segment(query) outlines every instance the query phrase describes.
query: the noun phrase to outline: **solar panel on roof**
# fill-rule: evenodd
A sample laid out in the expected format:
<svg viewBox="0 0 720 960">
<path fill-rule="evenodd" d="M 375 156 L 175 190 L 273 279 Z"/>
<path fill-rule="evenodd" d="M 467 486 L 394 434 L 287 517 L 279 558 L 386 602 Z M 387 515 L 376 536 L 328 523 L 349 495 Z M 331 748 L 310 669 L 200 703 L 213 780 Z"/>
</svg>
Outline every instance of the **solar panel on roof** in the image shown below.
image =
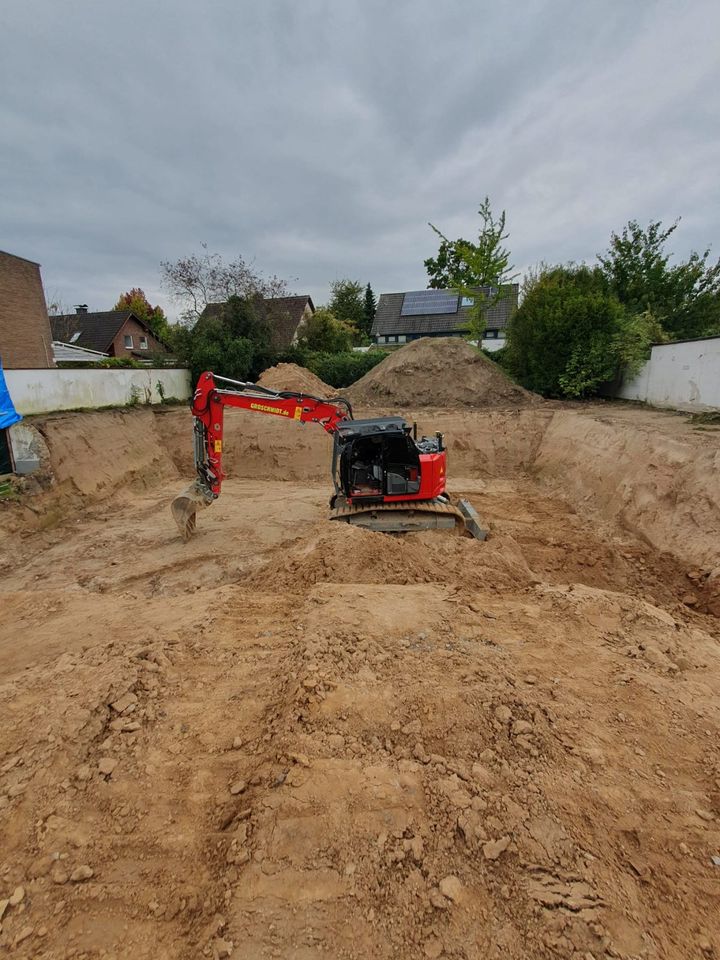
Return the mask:
<svg viewBox="0 0 720 960">
<path fill-rule="evenodd" d="M 458 297 L 456 293 L 440 290 L 425 290 L 405 293 L 401 310 L 401 316 L 431 315 L 457 313 L 458 307 Z"/>
</svg>

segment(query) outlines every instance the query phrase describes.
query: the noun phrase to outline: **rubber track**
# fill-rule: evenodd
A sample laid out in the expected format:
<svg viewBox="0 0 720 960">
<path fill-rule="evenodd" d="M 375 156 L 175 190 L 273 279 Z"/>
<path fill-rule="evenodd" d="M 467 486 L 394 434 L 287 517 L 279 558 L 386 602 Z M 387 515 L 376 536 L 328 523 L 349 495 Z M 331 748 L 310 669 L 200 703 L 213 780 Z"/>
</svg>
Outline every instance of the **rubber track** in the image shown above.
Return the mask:
<svg viewBox="0 0 720 960">
<path fill-rule="evenodd" d="M 410 501 L 398 501 L 390 504 L 344 505 L 330 510 L 330 519 L 350 520 L 356 516 L 370 513 L 391 512 L 446 514 L 455 517 L 457 522 L 464 527 L 465 521 L 463 516 L 459 509 L 450 503 L 436 500 L 432 501 Z"/>
</svg>

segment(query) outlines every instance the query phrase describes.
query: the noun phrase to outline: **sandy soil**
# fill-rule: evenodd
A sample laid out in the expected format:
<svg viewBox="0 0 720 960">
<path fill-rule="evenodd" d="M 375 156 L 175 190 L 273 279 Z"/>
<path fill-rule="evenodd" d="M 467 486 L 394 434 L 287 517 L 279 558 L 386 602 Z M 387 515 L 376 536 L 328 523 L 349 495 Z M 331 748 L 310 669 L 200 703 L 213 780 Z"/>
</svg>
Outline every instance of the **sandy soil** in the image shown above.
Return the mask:
<svg viewBox="0 0 720 960">
<path fill-rule="evenodd" d="M 257 382 L 268 389 L 295 391 L 322 398 L 327 398 L 336 394 L 337 390 L 323 381 L 309 370 L 294 363 L 281 363 L 264 371 Z"/>
<path fill-rule="evenodd" d="M 407 409 L 439 405 L 482 408 L 498 406 L 522 406 L 542 402 L 542 398 L 526 390 L 509 379 L 500 366 L 459 337 L 428 337 L 413 341 L 392 352 L 381 362 L 343 392 L 353 403 L 373 406 L 378 405 L 396 404 Z"/>
<path fill-rule="evenodd" d="M 167 507 L 188 467 L 185 411 L 86 416 L 78 443 L 75 418 L 59 417 L 40 423 L 59 479 L 29 507 L 16 504 L 4 518 L 0 619 L 0 944 L 14 956 L 39 958 L 354 957 L 402 958 L 650 958 L 682 960 L 720 956 L 720 713 L 720 632 L 714 612 L 720 509 L 717 436 L 692 433 L 684 419 L 617 408 L 544 409 L 521 412 L 422 414 L 422 428 L 447 430 L 453 493 L 468 495 L 492 529 L 487 543 L 435 533 L 392 538 L 327 522 L 326 437 L 240 414 L 227 445 L 234 475 L 217 504 L 200 516 L 198 536 L 187 546 L 178 540 Z M 127 457 L 126 469 L 105 454 L 93 469 L 95 439 Z"/>
</svg>

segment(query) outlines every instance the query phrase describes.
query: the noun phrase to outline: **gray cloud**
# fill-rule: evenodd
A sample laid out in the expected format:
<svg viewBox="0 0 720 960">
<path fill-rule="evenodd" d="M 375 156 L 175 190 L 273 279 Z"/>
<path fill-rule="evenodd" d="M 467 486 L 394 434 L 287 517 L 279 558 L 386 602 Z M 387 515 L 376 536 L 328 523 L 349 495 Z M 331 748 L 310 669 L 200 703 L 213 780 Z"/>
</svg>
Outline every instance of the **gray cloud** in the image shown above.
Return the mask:
<svg viewBox="0 0 720 960">
<path fill-rule="evenodd" d="M 346 275 L 371 282 L 377 292 L 425 286 L 423 260 L 438 246 L 426 223 L 431 219 L 450 235 L 473 235 L 478 201 L 488 193 L 496 209 L 506 207 L 514 262 L 521 268 L 538 260 L 591 259 L 629 218 L 684 218 L 674 249 L 681 255 L 718 237 L 718 38 L 720 7 L 712 1 L 532 0 L 520 5 L 428 0 L 269 0 L 265 3 L 126 0 L 123 5 L 87 0 L 7 0 L 0 12 L 0 247 L 41 262 L 47 288 L 69 304 L 84 300 L 97 309 L 110 307 L 120 292 L 137 284 L 168 307 L 159 285 L 159 262 L 198 250 L 201 240 L 228 257 L 241 253 L 266 271 L 297 279 L 292 286 L 322 302 L 332 279 Z"/>
</svg>

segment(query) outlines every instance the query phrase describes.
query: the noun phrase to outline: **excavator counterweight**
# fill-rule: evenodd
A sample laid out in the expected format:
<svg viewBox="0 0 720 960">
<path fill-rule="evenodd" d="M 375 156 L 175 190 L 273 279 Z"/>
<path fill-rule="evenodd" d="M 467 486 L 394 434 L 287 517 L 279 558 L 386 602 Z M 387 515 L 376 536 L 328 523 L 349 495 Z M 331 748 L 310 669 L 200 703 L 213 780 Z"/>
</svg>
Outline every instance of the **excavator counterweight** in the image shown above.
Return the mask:
<svg viewBox="0 0 720 960">
<path fill-rule="evenodd" d="M 230 406 L 295 421 L 319 423 L 333 438 L 332 479 L 334 488 L 329 519 L 350 523 L 383 532 L 396 533 L 432 529 L 457 529 L 484 540 L 479 523 L 468 523 L 463 501 L 453 506 L 446 492 L 446 451 L 442 435 L 417 439 L 416 431 L 401 416 L 354 420 L 350 402 L 339 396 L 327 400 L 291 391 L 273 391 L 253 383 L 231 380 L 206 372 L 199 379 L 193 398 L 195 479 L 171 504 L 172 516 L 184 541 L 195 532 L 198 511 L 208 506 L 219 496 L 225 475 L 222 467 L 224 407 Z"/>
</svg>

